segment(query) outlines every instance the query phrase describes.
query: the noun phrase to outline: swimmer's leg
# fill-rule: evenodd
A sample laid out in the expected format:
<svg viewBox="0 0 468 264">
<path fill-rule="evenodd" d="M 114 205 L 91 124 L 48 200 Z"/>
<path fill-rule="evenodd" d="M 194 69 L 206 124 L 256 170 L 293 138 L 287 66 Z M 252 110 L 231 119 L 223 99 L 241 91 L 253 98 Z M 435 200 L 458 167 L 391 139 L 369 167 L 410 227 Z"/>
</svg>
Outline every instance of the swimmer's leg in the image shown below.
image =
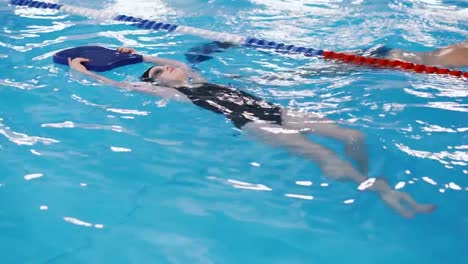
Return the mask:
<svg viewBox="0 0 468 264">
<path fill-rule="evenodd" d="M 393 195 L 389 195 L 388 193 L 385 194 L 380 194 L 381 198 L 388 206 L 392 208 L 405 218 L 413 218 L 415 214 L 414 211 L 411 210 L 407 208 L 401 203 L 400 199 L 396 199 L 398 198 Z"/>
<path fill-rule="evenodd" d="M 263 142 L 273 146 L 281 147 L 286 149 L 293 154 L 300 155 L 309 159 L 318 165 L 323 173 L 335 180 L 352 181 L 360 183 L 366 180 L 367 178 L 354 168 L 352 164 L 342 159 L 335 153 L 331 150 L 323 146 L 311 141 L 300 132 L 287 127 L 276 125 L 251 122 L 246 124 L 242 129 L 258 138 Z"/>
<path fill-rule="evenodd" d="M 426 57 L 430 56 L 432 60 L 434 60 L 433 64 L 446 66 L 453 67 L 464 67 L 468 66 L 468 40 L 463 42 L 451 45 L 434 51 L 426 54 Z"/>
<path fill-rule="evenodd" d="M 452 67 L 468 67 L 468 40 L 459 43 L 453 44 L 433 51 L 427 52 L 412 52 L 400 50 L 396 49 L 389 52 L 388 58 L 398 60 L 406 61 L 421 64 L 429 65 L 433 66 Z"/>
<path fill-rule="evenodd" d="M 283 147 L 293 154 L 299 155 L 309 159 L 317 164 L 325 175 L 335 180 L 344 181 L 352 181 L 358 184 L 362 183 L 368 179 L 354 168 L 350 163 L 340 158 L 334 152 L 327 148 L 309 140 L 300 132 L 282 126 L 269 124 L 261 124 L 252 122 L 245 125 L 242 129 L 264 142 L 275 147 Z M 366 190 L 376 192 L 385 203 L 404 217 L 409 218 L 413 217 L 418 212 L 431 212 L 436 207 L 433 205 L 418 204 L 409 194 L 399 192 L 395 190 L 384 180 L 379 178 Z M 407 202 L 413 208 L 407 208 L 403 202 Z"/>
<path fill-rule="evenodd" d="M 401 199 L 405 200 L 416 212 L 421 213 L 429 213 L 435 210 L 436 206 L 432 204 L 420 204 L 415 201 L 413 197 L 411 197 L 408 193 L 402 192 L 400 192 Z"/>
<path fill-rule="evenodd" d="M 282 116 L 283 126 L 292 129 L 300 130 L 304 133 L 309 133 L 331 138 L 341 141 L 345 144 L 345 154 L 350 158 L 356 161 L 359 171 L 366 176 L 368 173 L 368 160 L 367 147 L 365 143 L 365 137 L 362 132 L 353 129 L 340 127 L 333 121 L 314 113 L 301 113 L 288 111 L 284 110 Z"/>
</svg>

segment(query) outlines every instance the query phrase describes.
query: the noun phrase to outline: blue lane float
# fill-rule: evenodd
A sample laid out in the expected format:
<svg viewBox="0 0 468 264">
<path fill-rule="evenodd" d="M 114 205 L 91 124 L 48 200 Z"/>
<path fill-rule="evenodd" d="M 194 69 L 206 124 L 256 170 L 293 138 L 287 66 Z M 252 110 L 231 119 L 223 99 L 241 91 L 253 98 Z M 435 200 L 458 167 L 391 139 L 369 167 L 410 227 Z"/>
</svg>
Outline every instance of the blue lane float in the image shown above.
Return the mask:
<svg viewBox="0 0 468 264">
<path fill-rule="evenodd" d="M 168 32 L 172 32 L 176 30 L 178 26 L 178 25 L 171 24 L 154 21 L 144 19 L 136 18 L 132 16 L 120 15 L 117 16 L 113 18 L 113 19 L 117 21 L 130 22 L 134 22 L 133 26 L 135 26 L 139 28 L 151 30 L 163 30 Z"/>
<path fill-rule="evenodd" d="M 245 40 L 244 45 L 256 48 L 268 49 L 272 49 L 278 52 L 283 53 L 304 54 L 305 57 L 320 56 L 323 54 L 323 50 L 310 48 L 302 47 L 301 46 L 297 47 L 293 45 L 287 45 L 283 43 L 278 43 L 273 41 L 269 41 L 262 39 L 258 39 L 254 37 L 249 37 Z"/>
<path fill-rule="evenodd" d="M 307 57 L 320 56 L 323 54 L 323 50 L 303 47 L 297 47 L 293 45 L 287 45 L 283 43 L 279 43 L 253 37 L 249 37 L 245 38 L 236 36 L 235 41 L 229 39 L 218 39 L 216 40 L 233 43 L 239 45 L 243 45 L 254 48 L 267 49 L 275 51 L 279 53 L 285 53 L 302 54 Z M 182 28 L 181 32 L 191 33 L 195 35 L 206 35 L 206 33 L 211 33 L 220 36 L 226 35 L 231 36 L 233 35 L 214 32 L 210 32 L 206 30 L 200 30 L 188 27 L 181 27 L 178 25 L 143 19 L 127 15 L 120 14 L 108 18 L 122 22 L 130 22 L 132 26 L 143 29 L 160 31 L 173 32 L 177 31 L 178 28 Z M 10 0 L 10 3 L 14 5 L 45 9 L 54 9 L 59 10 L 68 5 L 61 5 L 29 0 Z M 74 11 L 84 10 L 83 8 L 73 7 Z M 90 11 L 88 8 L 86 11 Z"/>
<path fill-rule="evenodd" d="M 35 8 L 50 9 L 55 9 L 59 10 L 63 5 L 56 4 L 43 2 L 38 1 L 26 0 L 11 0 L 10 3 L 14 5 L 21 6 L 26 6 Z"/>
</svg>

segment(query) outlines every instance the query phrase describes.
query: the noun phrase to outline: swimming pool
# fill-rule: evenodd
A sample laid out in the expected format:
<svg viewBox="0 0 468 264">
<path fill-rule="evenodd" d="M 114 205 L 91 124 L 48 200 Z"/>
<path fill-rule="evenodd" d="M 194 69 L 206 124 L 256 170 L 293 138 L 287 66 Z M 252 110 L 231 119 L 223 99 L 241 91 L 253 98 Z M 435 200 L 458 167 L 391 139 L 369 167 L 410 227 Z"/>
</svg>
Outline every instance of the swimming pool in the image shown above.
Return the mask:
<svg viewBox="0 0 468 264">
<path fill-rule="evenodd" d="M 92 20 L 59 12 L 11 7 L 0 1 L 2 29 L 0 35 L 0 231 L 1 263 L 267 263 L 460 263 L 467 257 L 468 213 L 464 206 L 468 201 L 468 118 L 468 88 L 466 80 L 337 64 L 318 59 L 284 55 L 246 48 L 231 49 L 198 66 L 210 81 L 234 86 L 285 106 L 304 111 L 316 111 L 347 123 L 367 134 L 371 159 L 370 177 L 385 175 L 394 187 L 409 192 L 420 201 L 438 204 L 435 212 L 408 220 L 394 213 L 373 194 L 357 191 L 355 185 L 330 181 L 311 162 L 252 140 L 223 118 L 193 106 L 120 90 L 97 83 L 52 62 L 52 53 L 73 46 L 96 44 L 110 47 L 131 46 L 143 53 L 184 60 L 184 51 L 207 41 L 193 36 L 150 32 L 114 22 Z M 252 0 L 248 1 L 103 1 L 99 3 L 86 0 L 61 2 L 245 36 L 252 35 L 299 45 L 335 50 L 355 50 L 383 44 L 396 48 L 423 51 L 461 41 L 468 35 L 467 6 L 463 1 L 316 1 L 312 2 Z M 136 81 L 146 66 L 133 65 L 104 74 L 119 80 Z M 331 148 L 341 149 L 335 142 L 317 139 Z"/>
</svg>

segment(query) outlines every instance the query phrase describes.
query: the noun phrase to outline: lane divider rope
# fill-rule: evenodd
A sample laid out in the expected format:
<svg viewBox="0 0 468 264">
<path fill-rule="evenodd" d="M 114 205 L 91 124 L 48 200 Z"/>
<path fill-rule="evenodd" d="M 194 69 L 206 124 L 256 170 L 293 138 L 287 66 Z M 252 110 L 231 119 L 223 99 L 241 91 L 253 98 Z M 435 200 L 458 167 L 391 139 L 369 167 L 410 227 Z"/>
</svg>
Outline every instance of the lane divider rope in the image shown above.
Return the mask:
<svg viewBox="0 0 468 264">
<path fill-rule="evenodd" d="M 211 31 L 187 26 L 183 26 L 138 18 L 132 16 L 122 15 L 107 11 L 103 11 L 62 4 L 49 3 L 40 1 L 24 0 L 10 0 L 10 4 L 18 6 L 25 6 L 35 8 L 60 10 L 71 14 L 100 19 L 110 19 L 118 21 L 130 23 L 135 27 L 143 29 L 161 31 L 181 33 L 199 36 L 208 39 L 256 48 L 272 50 L 279 53 L 296 54 L 301 54 L 306 57 L 313 57 L 320 56 L 326 59 L 352 64 L 384 68 L 392 68 L 420 73 L 433 74 L 468 78 L 468 72 L 463 72 L 459 70 L 453 70 L 402 61 L 356 55 L 341 52 L 337 52 L 291 45 L 252 37 L 244 37 L 232 34 Z"/>
</svg>

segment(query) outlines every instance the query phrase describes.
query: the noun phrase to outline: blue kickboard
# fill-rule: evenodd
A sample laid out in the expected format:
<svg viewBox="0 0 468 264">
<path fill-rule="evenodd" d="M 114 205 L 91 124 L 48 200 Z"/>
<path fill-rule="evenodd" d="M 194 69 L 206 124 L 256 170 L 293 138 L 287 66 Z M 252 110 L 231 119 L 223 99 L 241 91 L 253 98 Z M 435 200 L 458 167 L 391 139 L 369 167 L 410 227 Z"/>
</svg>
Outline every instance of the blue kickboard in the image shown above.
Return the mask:
<svg viewBox="0 0 468 264">
<path fill-rule="evenodd" d="M 98 46 L 81 46 L 60 51 L 53 55 L 53 61 L 59 64 L 68 65 L 68 58 L 75 59 L 73 58 L 81 57 L 89 59 L 90 61 L 82 64 L 89 70 L 99 72 L 108 71 L 114 69 L 114 68 L 143 62 L 143 58 L 142 55 L 136 54 L 126 54 L 120 53 L 115 50 L 110 49 Z"/>
</svg>

